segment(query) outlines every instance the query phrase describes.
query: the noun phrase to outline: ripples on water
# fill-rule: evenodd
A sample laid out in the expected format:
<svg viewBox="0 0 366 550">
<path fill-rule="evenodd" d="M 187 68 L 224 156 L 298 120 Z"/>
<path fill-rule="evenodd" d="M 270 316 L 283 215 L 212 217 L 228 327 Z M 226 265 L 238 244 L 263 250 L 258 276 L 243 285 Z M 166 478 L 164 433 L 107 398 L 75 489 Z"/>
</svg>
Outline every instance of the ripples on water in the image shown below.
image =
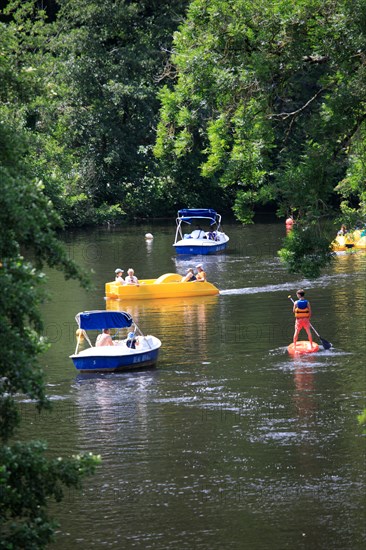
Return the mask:
<svg viewBox="0 0 366 550">
<path fill-rule="evenodd" d="M 364 405 L 365 392 L 363 359 L 365 339 L 365 257 L 341 257 L 329 271 L 313 282 L 288 276 L 275 257 L 285 229 L 279 225 L 256 225 L 248 230 L 233 226 L 225 227 L 232 238 L 228 253 L 203 259 L 209 277 L 221 290 L 220 296 L 136 304 L 104 302 L 102 296 L 84 294 L 76 289 L 60 294 L 60 280 L 51 281 L 57 291 L 52 309 L 45 311 L 47 326 L 65 326 L 47 358 L 49 390 L 55 401 L 54 410 L 39 417 L 24 413 L 33 434 L 48 438 L 51 454 L 91 451 L 102 454 L 103 462 L 96 476 L 86 481 L 82 493 L 68 494 L 64 506 L 56 509 L 62 525 L 55 545 L 56 549 L 83 548 L 222 549 L 363 549 L 365 542 L 364 443 L 355 417 Z M 128 309 L 144 332 L 155 334 L 163 341 L 159 368 L 142 372 L 101 375 L 76 375 L 68 355 L 74 350 L 74 329 L 68 324 L 78 310 L 105 308 Z M 109 250 L 104 233 L 81 238 L 74 255 L 82 259 L 82 248 L 94 238 L 94 243 L 103 242 L 103 257 L 92 260 L 98 287 L 102 291 L 107 271 L 112 274 L 117 264 L 126 269 L 131 262 L 140 278 L 157 276 L 163 272 L 180 271 L 198 263 L 197 259 L 175 257 L 171 250 L 172 232 L 163 226 L 161 233 L 146 226 L 139 235 L 134 228 L 109 235 Z M 314 310 L 313 322 L 320 334 L 334 343 L 332 350 L 293 360 L 285 351 L 293 332 L 292 306 L 287 296 L 304 286 Z M 152 230 L 155 237 L 148 250 L 140 235 Z M 133 261 L 121 261 L 133 253 Z"/>
</svg>

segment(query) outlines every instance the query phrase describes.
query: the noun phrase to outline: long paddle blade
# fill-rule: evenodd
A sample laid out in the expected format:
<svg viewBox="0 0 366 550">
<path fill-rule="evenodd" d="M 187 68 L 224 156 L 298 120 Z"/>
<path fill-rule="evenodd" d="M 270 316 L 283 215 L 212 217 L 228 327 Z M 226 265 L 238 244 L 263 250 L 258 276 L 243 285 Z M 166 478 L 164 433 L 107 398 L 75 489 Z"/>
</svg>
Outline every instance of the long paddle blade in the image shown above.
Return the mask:
<svg viewBox="0 0 366 550">
<path fill-rule="evenodd" d="M 325 349 L 327 350 L 331 348 L 332 346 L 332 344 L 326 340 L 319 336 L 320 339 L 324 348 Z"/>
<path fill-rule="evenodd" d="M 310 324 L 310 326 L 311 328 L 318 337 L 320 340 L 322 344 L 324 349 L 327 350 L 331 348 L 332 346 L 332 344 L 328 341 L 327 340 L 322 338 L 318 332 L 316 330 L 312 324 Z"/>
</svg>

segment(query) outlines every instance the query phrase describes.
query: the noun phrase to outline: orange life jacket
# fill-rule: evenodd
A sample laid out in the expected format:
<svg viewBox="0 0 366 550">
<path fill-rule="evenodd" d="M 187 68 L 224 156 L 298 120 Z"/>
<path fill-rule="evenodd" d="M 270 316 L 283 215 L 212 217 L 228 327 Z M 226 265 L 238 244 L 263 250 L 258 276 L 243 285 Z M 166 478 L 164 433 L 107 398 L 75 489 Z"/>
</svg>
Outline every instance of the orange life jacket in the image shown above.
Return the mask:
<svg viewBox="0 0 366 550">
<path fill-rule="evenodd" d="M 302 300 L 298 300 L 296 305 L 295 312 L 295 318 L 298 319 L 305 318 L 309 318 L 310 316 L 310 310 L 308 305 L 308 301 L 304 299 L 300 299 Z"/>
</svg>

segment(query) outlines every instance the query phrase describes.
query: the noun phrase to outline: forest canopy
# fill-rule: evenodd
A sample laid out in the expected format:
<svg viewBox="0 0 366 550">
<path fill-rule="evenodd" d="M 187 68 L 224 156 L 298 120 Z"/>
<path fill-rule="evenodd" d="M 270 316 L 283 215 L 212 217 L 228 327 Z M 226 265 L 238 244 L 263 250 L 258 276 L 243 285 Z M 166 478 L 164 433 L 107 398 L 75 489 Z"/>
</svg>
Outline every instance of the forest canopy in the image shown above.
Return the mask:
<svg viewBox="0 0 366 550">
<path fill-rule="evenodd" d="M 211 206 L 233 215 L 242 223 L 250 223 L 256 210 L 268 204 L 280 216 L 294 215 L 299 238 L 287 243 L 286 248 L 301 246 L 303 233 L 308 245 L 326 260 L 331 233 L 325 235 L 322 220 L 332 217 L 351 226 L 366 219 L 365 154 L 365 52 L 366 6 L 362 0 L 288 0 L 251 2 L 244 0 L 171 0 L 167 1 L 87 0 L 28 0 L 3 2 L 1 52 L 0 73 L 7 66 L 29 83 L 28 92 L 15 100 L 4 82 L 0 107 L 28 136 L 30 162 L 34 177 L 42 181 L 44 189 L 67 228 L 155 216 L 174 216 L 178 207 Z"/>
<path fill-rule="evenodd" d="M 174 87 L 165 86 L 159 95 L 162 105 L 155 153 L 179 173 L 177 166 L 194 166 L 207 186 L 212 181 L 217 182 L 231 200 L 233 209 L 238 219 L 244 222 L 250 221 L 256 206 L 270 201 L 276 204 L 280 215 L 293 214 L 304 227 L 311 227 L 325 216 L 335 212 L 349 225 L 365 220 L 366 207 L 365 158 L 365 128 L 366 102 L 365 61 L 366 3 L 358 0 L 334 1 L 315 0 L 250 2 L 245 0 L 195 0 L 190 4 L 185 22 L 174 35 L 172 62 L 177 77 Z"/>
</svg>

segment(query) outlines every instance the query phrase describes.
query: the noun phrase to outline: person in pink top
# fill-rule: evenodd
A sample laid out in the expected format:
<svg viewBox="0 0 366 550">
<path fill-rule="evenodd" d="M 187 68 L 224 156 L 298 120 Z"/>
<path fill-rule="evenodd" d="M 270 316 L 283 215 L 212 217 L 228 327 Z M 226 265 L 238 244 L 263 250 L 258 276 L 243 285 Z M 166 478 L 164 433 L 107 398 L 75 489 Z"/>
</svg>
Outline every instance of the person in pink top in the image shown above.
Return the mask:
<svg viewBox="0 0 366 550">
<path fill-rule="evenodd" d="M 102 333 L 98 335 L 95 346 L 97 347 L 104 346 L 114 346 L 113 341 L 110 335 L 110 329 L 103 329 Z"/>
</svg>

